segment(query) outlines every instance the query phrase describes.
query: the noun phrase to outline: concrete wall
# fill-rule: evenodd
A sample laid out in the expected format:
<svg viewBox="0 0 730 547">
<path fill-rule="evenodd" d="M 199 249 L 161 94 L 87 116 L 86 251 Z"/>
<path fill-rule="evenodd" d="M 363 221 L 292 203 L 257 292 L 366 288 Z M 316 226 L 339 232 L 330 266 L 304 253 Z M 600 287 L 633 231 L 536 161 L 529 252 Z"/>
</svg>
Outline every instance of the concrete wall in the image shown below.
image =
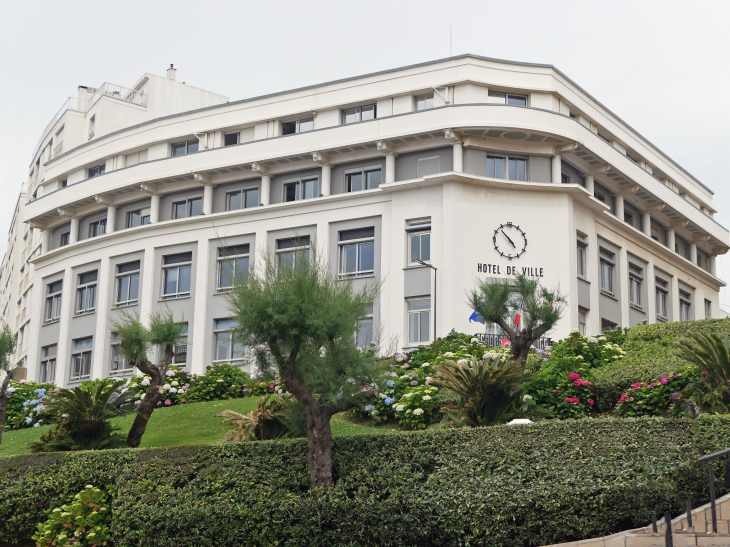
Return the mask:
<svg viewBox="0 0 730 547">
<path fill-rule="evenodd" d="M 396 159 L 395 172 L 395 180 L 409 180 L 417 177 L 417 167 L 418 159 L 426 157 L 438 155 L 440 162 L 440 172 L 450 172 L 453 168 L 453 147 L 445 147 L 430 149 L 399 155 Z"/>
</svg>

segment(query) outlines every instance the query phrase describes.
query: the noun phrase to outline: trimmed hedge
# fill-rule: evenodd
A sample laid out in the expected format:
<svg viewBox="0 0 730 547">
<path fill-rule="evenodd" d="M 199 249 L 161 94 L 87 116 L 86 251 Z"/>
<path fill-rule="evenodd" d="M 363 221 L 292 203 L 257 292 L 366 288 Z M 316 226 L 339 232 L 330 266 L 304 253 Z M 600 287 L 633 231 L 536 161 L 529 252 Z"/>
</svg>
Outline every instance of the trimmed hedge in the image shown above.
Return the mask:
<svg viewBox="0 0 730 547">
<path fill-rule="evenodd" d="M 626 353 L 624 358 L 595 370 L 595 382 L 594 394 L 600 410 L 606 411 L 614 408 L 622 393 L 638 382 L 649 382 L 661 374 L 665 374 L 687 366 L 687 362 L 677 357 L 674 353 L 677 341 L 691 332 L 697 332 L 730 334 L 730 319 L 704 320 L 656 324 L 650 325 L 638 325 L 627 330 L 625 340 L 621 342 L 621 347 Z"/>
<path fill-rule="evenodd" d="M 682 507 L 685 495 L 691 494 L 696 504 L 706 499 L 706 474 L 695 462 L 699 454 L 730 446 L 730 417 L 707 417 L 694 422 L 650 418 L 547 421 L 530 425 L 345 437 L 334 439 L 335 484 L 331 489 L 311 491 L 306 466 L 306 440 L 295 440 L 10 457 L 0 460 L 0 541 L 14 542 L 29 537 L 46 510 L 64 504 L 88 484 L 118 488 L 114 502 L 112 529 L 117 546 L 349 545 L 544 545 L 580 538 L 600 536 L 649 522 L 651 512 L 666 495 L 675 512 Z M 668 489 L 656 480 L 674 476 L 680 470 L 679 480 Z"/>
</svg>

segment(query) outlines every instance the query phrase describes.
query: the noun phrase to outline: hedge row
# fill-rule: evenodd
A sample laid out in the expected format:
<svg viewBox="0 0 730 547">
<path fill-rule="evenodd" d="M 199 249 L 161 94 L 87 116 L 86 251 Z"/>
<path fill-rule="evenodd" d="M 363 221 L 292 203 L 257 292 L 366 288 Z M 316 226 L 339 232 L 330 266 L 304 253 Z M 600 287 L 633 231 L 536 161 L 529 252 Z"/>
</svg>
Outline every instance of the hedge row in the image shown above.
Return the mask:
<svg viewBox="0 0 730 547">
<path fill-rule="evenodd" d="M 113 531 L 117 546 L 349 545 L 541 545 L 603 535 L 647 523 L 663 497 L 678 511 L 688 493 L 698 502 L 706 499 L 707 475 L 694 462 L 701 453 L 730 446 L 730 417 L 711 417 L 695 423 L 652 418 L 549 421 L 531 425 L 345 437 L 334 439 L 335 485 L 327 490 L 311 491 L 306 465 L 306 440 L 296 440 L 11 457 L 0 460 L 0 541 L 14 542 L 30 536 L 43 511 L 64 503 L 89 483 L 100 487 L 112 484 L 119 489 L 113 505 Z M 660 479 L 677 476 L 669 489 Z"/>
<path fill-rule="evenodd" d="M 648 382 L 662 374 L 674 371 L 688 364 L 676 356 L 674 350 L 679 339 L 691 332 L 713 332 L 730 335 L 730 319 L 706 320 L 640 325 L 628 329 L 625 339 L 621 343 L 621 347 L 626 353 L 625 357 L 595 370 L 595 386 L 594 393 L 599 405 L 599 410 L 612 410 L 623 392 L 637 382 Z"/>
</svg>

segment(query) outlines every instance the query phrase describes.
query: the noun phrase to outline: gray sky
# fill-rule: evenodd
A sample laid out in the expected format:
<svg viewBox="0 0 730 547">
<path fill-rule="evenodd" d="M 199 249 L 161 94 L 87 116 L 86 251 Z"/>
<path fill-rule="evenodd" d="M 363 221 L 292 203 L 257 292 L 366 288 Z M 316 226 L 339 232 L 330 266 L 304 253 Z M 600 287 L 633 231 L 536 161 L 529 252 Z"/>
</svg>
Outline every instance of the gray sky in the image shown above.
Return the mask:
<svg viewBox="0 0 730 547">
<path fill-rule="evenodd" d="M 453 54 L 470 53 L 510 60 L 554 64 L 715 192 L 716 220 L 730 227 L 729 149 L 730 101 L 726 95 L 730 82 L 730 40 L 726 27 L 730 17 L 730 1 L 624 0 L 481 1 L 445 0 L 296 1 L 132 0 L 117 2 L 44 0 L 36 2 L 4 2 L 0 26 L 0 180 L 4 198 L 0 204 L 0 253 L 4 252 L 7 232 L 19 190 L 41 131 L 69 96 L 75 96 L 78 84 L 96 87 L 106 81 L 128 87 L 145 71 L 163 75 L 165 68 L 174 62 L 180 81 L 238 99 L 449 56 L 449 24 L 453 30 Z M 718 260 L 718 275 L 727 280 L 730 275 L 730 258 Z M 730 291 L 724 291 L 721 300 L 730 311 Z"/>
</svg>

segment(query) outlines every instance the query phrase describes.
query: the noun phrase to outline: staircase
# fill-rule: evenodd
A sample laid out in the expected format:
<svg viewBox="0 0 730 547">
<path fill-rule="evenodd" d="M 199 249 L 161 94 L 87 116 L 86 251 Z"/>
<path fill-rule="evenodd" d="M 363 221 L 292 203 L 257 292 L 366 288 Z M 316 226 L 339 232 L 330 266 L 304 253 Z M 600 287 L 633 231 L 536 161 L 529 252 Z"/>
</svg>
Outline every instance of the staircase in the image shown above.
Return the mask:
<svg viewBox="0 0 730 547">
<path fill-rule="evenodd" d="M 673 547 L 730 547 L 730 493 L 716 500 L 717 534 L 711 533 L 712 528 L 711 503 L 692 510 L 691 514 L 693 527 L 689 527 L 686 513 L 679 516 L 671 521 Z M 622 532 L 601 538 L 587 539 L 560 544 L 560 547 L 666 547 L 666 523 L 657 524 L 657 533 L 652 533 L 652 525 L 637 529 Z"/>
</svg>

